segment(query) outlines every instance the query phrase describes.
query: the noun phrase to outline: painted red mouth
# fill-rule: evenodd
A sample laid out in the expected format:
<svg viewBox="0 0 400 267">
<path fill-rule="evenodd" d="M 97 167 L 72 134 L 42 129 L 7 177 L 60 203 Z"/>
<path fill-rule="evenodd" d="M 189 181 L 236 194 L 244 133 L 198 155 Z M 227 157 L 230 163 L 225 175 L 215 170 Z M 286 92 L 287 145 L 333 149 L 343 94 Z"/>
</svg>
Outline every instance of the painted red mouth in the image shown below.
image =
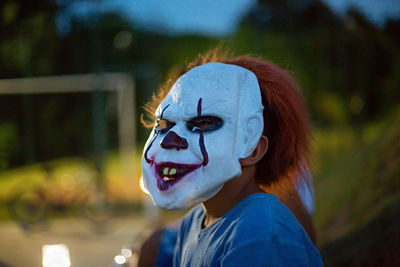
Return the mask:
<svg viewBox="0 0 400 267">
<path fill-rule="evenodd" d="M 162 162 L 164 163 L 155 164 L 155 168 L 157 179 L 157 186 L 160 191 L 165 191 L 169 189 L 188 174 L 192 172 L 202 166 L 202 164 L 181 164 L 170 162 Z"/>
</svg>

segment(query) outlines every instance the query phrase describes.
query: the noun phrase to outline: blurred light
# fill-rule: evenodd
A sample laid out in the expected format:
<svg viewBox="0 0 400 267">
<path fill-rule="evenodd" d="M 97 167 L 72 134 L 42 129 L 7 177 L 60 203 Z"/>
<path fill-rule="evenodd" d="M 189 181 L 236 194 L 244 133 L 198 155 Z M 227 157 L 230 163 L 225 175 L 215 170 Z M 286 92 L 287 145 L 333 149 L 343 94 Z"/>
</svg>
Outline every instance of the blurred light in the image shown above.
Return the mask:
<svg viewBox="0 0 400 267">
<path fill-rule="evenodd" d="M 129 47 L 132 42 L 132 33 L 128 31 L 119 31 L 121 32 L 117 33 L 114 39 L 114 46 L 119 49 L 123 49 Z"/>
<path fill-rule="evenodd" d="M 64 244 L 57 244 L 55 245 L 44 245 L 42 248 L 42 263 L 44 267 L 69 267 L 71 264 L 69 255 L 69 251 L 66 245 Z"/>
<path fill-rule="evenodd" d="M 131 250 L 127 248 L 123 248 L 121 251 L 121 254 L 126 258 L 128 258 L 132 256 L 132 252 Z"/>
<path fill-rule="evenodd" d="M 361 112 L 364 106 L 364 102 L 358 95 L 354 95 L 350 100 L 350 108 L 353 113 L 358 114 Z"/>
<path fill-rule="evenodd" d="M 145 194 L 149 195 L 149 192 L 146 188 L 144 184 L 143 176 L 142 178 L 141 176 L 140 183 L 140 188 Z"/>
<path fill-rule="evenodd" d="M 126 259 L 125 257 L 121 255 L 117 255 L 116 257 L 115 255 L 114 261 L 118 264 L 122 264 L 126 263 Z"/>
</svg>

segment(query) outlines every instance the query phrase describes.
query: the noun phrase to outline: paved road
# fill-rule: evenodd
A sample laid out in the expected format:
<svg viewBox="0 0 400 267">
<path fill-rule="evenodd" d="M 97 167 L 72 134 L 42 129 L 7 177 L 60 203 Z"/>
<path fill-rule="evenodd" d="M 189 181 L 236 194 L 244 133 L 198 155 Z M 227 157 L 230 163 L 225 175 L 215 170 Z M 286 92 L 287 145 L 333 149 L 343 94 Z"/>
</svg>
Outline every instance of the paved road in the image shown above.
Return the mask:
<svg viewBox="0 0 400 267">
<path fill-rule="evenodd" d="M 87 220 L 79 219 L 58 219 L 50 222 L 49 226 L 44 229 L 33 232 L 25 232 L 17 225 L 13 221 L 0 222 L 0 260 L 16 267 L 42 267 L 42 246 L 46 244 L 52 244 L 63 243 L 67 245 L 69 249 L 71 261 L 71 267 L 107 267 L 112 266 L 113 258 L 121 250 L 122 246 L 132 244 L 133 240 L 140 234 L 144 236 L 150 232 L 152 228 L 151 223 L 145 220 L 145 218 L 137 216 L 129 216 L 131 217 L 116 218 L 111 220 L 107 225 L 105 233 L 96 233 Z"/>
</svg>

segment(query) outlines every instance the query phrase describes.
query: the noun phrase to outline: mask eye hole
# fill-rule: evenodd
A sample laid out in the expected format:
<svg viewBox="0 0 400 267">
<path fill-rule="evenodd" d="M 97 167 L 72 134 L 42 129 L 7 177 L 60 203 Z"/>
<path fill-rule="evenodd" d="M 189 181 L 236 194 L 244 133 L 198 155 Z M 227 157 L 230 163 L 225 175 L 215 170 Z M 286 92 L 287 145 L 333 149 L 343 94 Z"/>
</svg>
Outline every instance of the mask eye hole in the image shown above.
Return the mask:
<svg viewBox="0 0 400 267">
<path fill-rule="evenodd" d="M 223 122 L 221 118 L 213 116 L 199 116 L 201 117 L 196 117 L 187 122 L 187 127 L 190 131 L 197 132 L 203 131 L 204 132 L 214 131 L 218 129 L 222 126 Z"/>
<path fill-rule="evenodd" d="M 158 118 L 156 121 L 155 129 L 160 132 L 163 133 L 165 133 L 173 127 L 176 124 L 165 119 Z"/>
</svg>

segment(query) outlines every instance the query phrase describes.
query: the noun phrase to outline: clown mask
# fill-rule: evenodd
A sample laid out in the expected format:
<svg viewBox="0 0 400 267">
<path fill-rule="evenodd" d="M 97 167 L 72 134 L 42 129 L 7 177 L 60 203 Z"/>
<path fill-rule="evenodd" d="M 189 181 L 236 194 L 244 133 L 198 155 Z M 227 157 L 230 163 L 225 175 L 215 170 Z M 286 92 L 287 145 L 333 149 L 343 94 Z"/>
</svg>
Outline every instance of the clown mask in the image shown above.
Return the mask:
<svg viewBox="0 0 400 267">
<path fill-rule="evenodd" d="M 195 68 L 185 74 L 178 79 L 156 111 L 156 119 L 155 126 L 144 148 L 142 163 L 144 185 L 150 193 L 155 204 L 160 207 L 170 209 L 184 209 L 211 198 L 221 189 L 225 182 L 241 174 L 241 166 L 238 159 L 248 157 L 255 148 L 262 134 L 263 128 L 263 121 L 261 97 L 260 90 L 256 76 L 250 70 L 234 65 L 219 63 L 209 63 Z"/>
</svg>

